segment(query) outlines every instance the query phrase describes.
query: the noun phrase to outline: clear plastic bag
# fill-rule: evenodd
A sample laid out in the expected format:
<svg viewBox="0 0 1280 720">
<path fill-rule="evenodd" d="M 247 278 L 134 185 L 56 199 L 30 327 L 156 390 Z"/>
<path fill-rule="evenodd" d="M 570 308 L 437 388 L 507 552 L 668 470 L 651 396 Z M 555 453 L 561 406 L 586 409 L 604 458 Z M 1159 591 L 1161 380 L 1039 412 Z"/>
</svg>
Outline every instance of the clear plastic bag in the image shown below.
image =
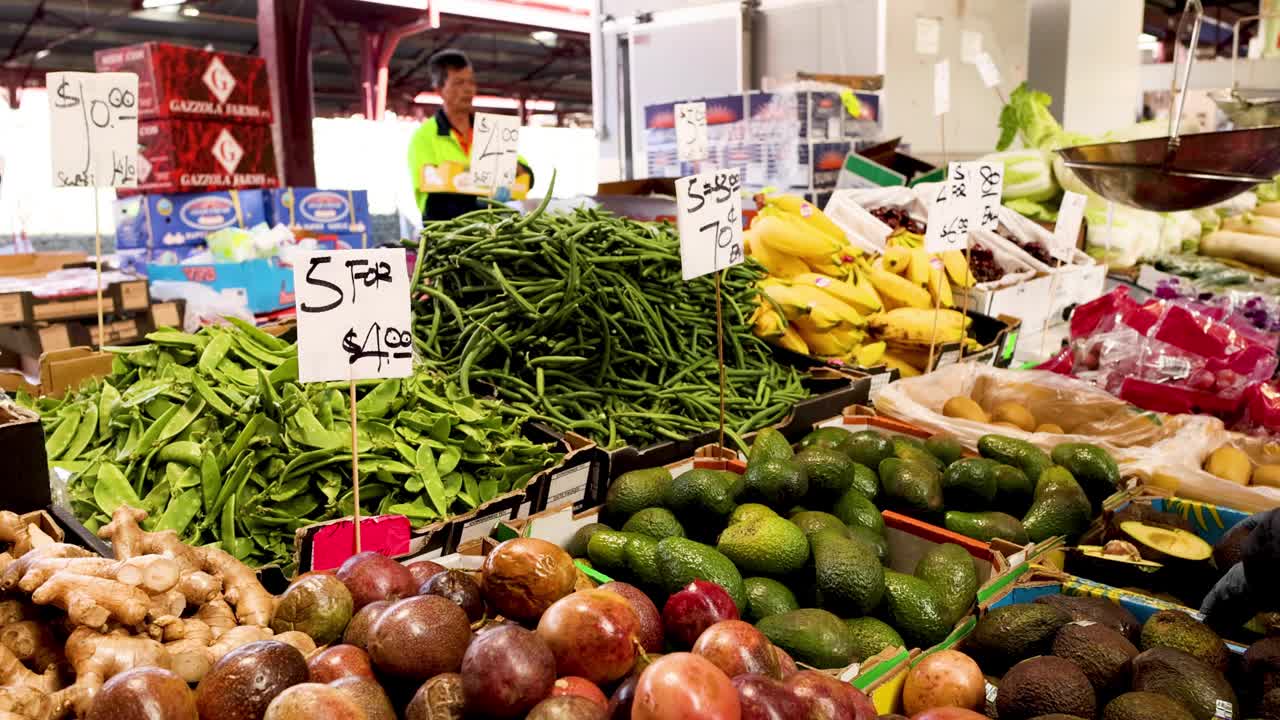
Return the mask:
<svg viewBox="0 0 1280 720">
<path fill-rule="evenodd" d="M 186 301 L 183 330 L 187 332 L 196 332 L 203 326 L 222 323 L 225 317 L 236 317 L 254 324 L 255 319 L 248 306 L 247 298 L 242 295 L 227 293 L 220 293 L 207 286 L 189 282 L 155 281 L 151 283 L 151 297 L 160 302 L 180 299 Z"/>
</svg>

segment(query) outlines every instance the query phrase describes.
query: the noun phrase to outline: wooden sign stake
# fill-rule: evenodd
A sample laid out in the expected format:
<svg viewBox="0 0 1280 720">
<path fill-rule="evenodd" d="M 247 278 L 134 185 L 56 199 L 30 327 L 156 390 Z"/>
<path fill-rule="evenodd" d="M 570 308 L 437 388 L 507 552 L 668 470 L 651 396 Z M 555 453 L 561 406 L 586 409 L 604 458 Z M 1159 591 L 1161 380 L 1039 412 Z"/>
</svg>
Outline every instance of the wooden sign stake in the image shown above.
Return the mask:
<svg viewBox="0 0 1280 720">
<path fill-rule="evenodd" d="M 934 364 L 936 348 L 936 338 L 941 305 L 941 292 L 935 294 L 933 324 L 929 350 L 928 361 L 924 372 L 931 372 L 934 368 Z M 941 282 L 949 282 L 944 270 Z M 931 259 L 931 263 L 935 260 Z"/>
<path fill-rule="evenodd" d="M 356 400 L 356 384 L 354 378 L 349 378 L 349 392 L 352 458 L 353 508 L 355 553 L 362 553 L 360 493 L 360 480 L 358 462 L 358 426 Z"/>
<path fill-rule="evenodd" d="M 724 333 L 722 303 L 722 277 L 725 271 L 721 270 L 714 273 L 715 281 L 716 314 L 717 324 L 717 339 L 720 391 L 719 436 L 719 445 L 721 449 L 725 447 L 726 390 L 726 378 L 727 372 L 724 355 Z"/>
<path fill-rule="evenodd" d="M 105 343 L 102 270 L 102 244 L 100 224 L 100 206 L 99 191 L 98 187 L 93 187 L 94 199 L 93 204 L 95 223 L 95 256 L 96 278 L 96 291 L 98 340 L 97 344 L 99 351 Z"/>
<path fill-rule="evenodd" d="M 967 331 L 965 327 L 965 321 L 968 317 L 969 300 L 972 287 L 977 285 L 976 276 L 973 276 L 973 283 L 969 288 L 965 288 L 965 292 L 962 299 L 961 308 L 962 318 L 958 362 L 963 359 L 965 348 L 965 341 L 967 337 Z M 965 233 L 965 246 L 964 255 L 966 267 L 966 273 L 972 277 L 971 252 L 971 237 L 969 233 Z"/>
</svg>

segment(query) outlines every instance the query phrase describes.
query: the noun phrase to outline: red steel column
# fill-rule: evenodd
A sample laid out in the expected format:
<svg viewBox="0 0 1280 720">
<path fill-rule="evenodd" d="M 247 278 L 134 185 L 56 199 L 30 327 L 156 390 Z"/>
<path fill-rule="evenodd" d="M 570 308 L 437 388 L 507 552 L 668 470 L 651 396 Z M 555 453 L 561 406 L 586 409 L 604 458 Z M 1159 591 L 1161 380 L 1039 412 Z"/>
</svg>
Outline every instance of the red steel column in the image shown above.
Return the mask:
<svg viewBox="0 0 1280 720">
<path fill-rule="evenodd" d="M 260 53 L 266 60 L 274 114 L 273 135 L 278 166 L 283 185 L 315 186 L 314 145 L 312 122 L 314 115 L 313 83 L 311 65 L 311 35 L 314 4 L 317 0 L 258 0 L 258 25 Z"/>
</svg>

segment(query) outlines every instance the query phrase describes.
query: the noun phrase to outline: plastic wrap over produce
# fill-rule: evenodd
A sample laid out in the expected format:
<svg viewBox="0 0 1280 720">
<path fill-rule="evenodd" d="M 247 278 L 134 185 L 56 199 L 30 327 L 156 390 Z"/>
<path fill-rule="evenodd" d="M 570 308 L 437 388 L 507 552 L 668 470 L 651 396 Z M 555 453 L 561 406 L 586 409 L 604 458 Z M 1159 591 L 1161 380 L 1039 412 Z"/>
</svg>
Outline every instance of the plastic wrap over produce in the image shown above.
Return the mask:
<svg viewBox="0 0 1280 720">
<path fill-rule="evenodd" d="M 926 376 L 901 380 L 885 387 L 873 398 L 877 411 L 936 432 L 951 434 L 968 447 L 975 447 L 982 436 L 993 433 L 1024 439 L 1048 451 L 1063 442 L 1084 442 L 1103 446 L 1122 467 L 1149 467 L 1150 454 L 1164 458 L 1176 466 L 1187 466 L 1210 450 L 1208 442 L 1224 433 L 1222 422 L 1212 417 L 1187 415 L 1171 416 L 1143 411 L 1084 381 L 1045 371 L 1012 371 L 974 363 L 961 363 L 941 368 Z M 1007 402 L 1019 405 L 1041 422 L 1060 426 L 1064 433 L 1033 432 L 957 417 L 948 417 L 943 408 L 955 397 L 968 398 L 989 413 Z"/>
<path fill-rule="evenodd" d="M 1257 468 L 1280 464 L 1280 442 L 1267 438 L 1246 436 L 1217 427 L 1211 427 L 1204 431 L 1202 440 L 1197 444 L 1198 452 L 1189 457 L 1185 454 L 1166 456 L 1153 452 L 1135 462 L 1121 464 L 1122 472 L 1136 476 L 1144 482 L 1167 490 L 1177 497 L 1206 502 L 1250 512 L 1257 512 L 1280 506 L 1280 487 L 1257 484 L 1268 473 L 1257 473 Z M 1225 479 L 1208 471 L 1214 456 L 1224 448 L 1233 448 L 1244 454 L 1230 453 L 1248 466 L 1251 484 Z"/>
</svg>

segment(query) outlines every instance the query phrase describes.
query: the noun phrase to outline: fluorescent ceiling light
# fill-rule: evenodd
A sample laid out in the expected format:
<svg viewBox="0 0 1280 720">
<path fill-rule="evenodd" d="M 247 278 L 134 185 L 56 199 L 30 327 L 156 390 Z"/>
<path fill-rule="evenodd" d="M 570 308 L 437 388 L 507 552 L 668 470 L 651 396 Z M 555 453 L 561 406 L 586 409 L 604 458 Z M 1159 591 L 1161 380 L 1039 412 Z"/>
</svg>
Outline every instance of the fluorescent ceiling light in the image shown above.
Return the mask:
<svg viewBox="0 0 1280 720">
<path fill-rule="evenodd" d="M 48 49 L 41 49 L 35 53 L 35 59 L 40 60 L 48 57 L 52 52 Z"/>
<path fill-rule="evenodd" d="M 478 96 L 473 99 L 474 108 L 492 109 L 519 110 L 519 101 L 514 98 L 489 96 Z M 557 107 L 554 101 L 538 99 L 530 99 L 525 101 L 526 111 L 553 112 Z M 415 98 L 415 103 L 422 104 L 442 104 L 442 100 L 439 94 L 435 93 L 424 92 L 418 94 Z"/>
<path fill-rule="evenodd" d="M 200 14 L 200 10 L 195 7 L 187 7 L 182 9 L 181 13 L 185 16 L 190 17 L 198 17 Z"/>
<path fill-rule="evenodd" d="M 425 11 L 428 7 L 428 0 L 364 0 L 362 1 L 370 4 L 391 6 L 419 10 Z"/>
<path fill-rule="evenodd" d="M 177 6 L 183 4 L 186 0 L 142 0 L 142 9 L 151 9 L 164 7 Z"/>
<path fill-rule="evenodd" d="M 538 30 L 530 33 L 530 37 L 535 41 L 543 45 L 554 45 L 557 41 L 559 36 L 556 32 L 549 30 Z"/>
<path fill-rule="evenodd" d="M 589 33 L 592 27 L 590 10 L 585 3 L 575 0 L 544 0 L 534 3 L 526 3 L 515 0 L 434 0 L 431 8 L 443 14 L 473 17 L 549 29 L 582 33 Z"/>
</svg>

